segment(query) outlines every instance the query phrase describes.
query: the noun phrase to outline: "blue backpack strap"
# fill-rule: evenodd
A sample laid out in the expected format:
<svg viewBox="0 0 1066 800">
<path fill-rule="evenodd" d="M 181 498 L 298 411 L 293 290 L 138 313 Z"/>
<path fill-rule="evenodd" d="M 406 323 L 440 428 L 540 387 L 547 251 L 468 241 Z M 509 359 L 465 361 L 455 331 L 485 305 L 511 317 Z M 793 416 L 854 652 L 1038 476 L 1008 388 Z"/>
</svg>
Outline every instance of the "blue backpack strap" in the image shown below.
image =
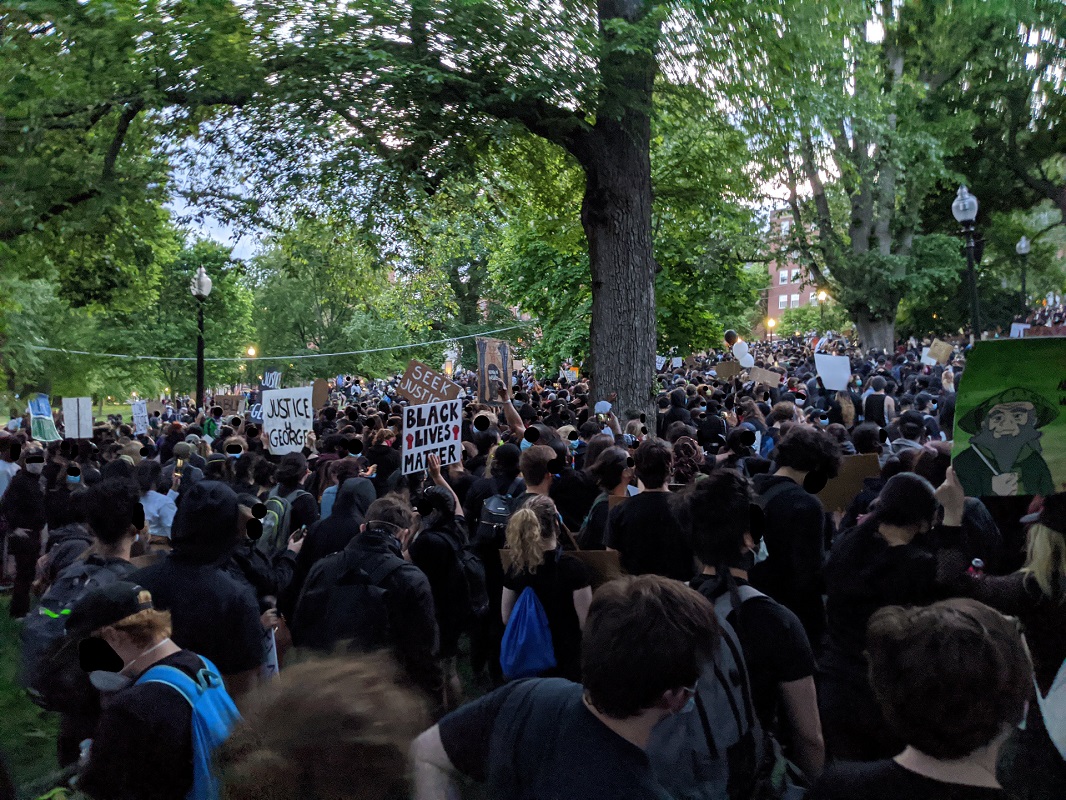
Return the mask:
<svg viewBox="0 0 1066 800">
<path fill-rule="evenodd" d="M 157 665 L 150 668 L 136 681 L 136 685 L 151 683 L 163 684 L 171 687 L 180 693 L 192 707 L 194 707 L 205 689 L 199 682 L 193 679 L 180 669 L 166 665 Z"/>
</svg>

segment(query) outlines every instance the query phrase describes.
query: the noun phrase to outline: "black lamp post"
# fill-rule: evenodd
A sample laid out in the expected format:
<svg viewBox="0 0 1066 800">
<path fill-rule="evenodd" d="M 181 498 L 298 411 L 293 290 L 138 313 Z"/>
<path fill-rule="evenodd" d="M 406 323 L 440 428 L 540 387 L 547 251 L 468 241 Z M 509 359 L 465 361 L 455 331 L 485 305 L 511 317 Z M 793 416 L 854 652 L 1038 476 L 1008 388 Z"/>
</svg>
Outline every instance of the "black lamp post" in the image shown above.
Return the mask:
<svg viewBox="0 0 1066 800">
<path fill-rule="evenodd" d="M 203 266 L 200 266 L 190 285 L 190 291 L 198 303 L 198 330 L 197 353 L 196 392 L 196 402 L 198 411 L 204 408 L 205 400 L 204 394 L 205 390 L 204 365 L 204 305 L 212 289 L 212 282 Z"/>
<path fill-rule="evenodd" d="M 827 292 L 823 290 L 818 292 L 817 297 L 820 309 L 820 322 L 821 330 L 820 332 L 823 336 L 826 332 L 825 327 L 825 304 L 828 298 Z"/>
<path fill-rule="evenodd" d="M 965 186 L 960 186 L 957 196 L 952 205 L 952 212 L 954 217 L 962 226 L 965 242 L 967 257 L 967 271 L 971 297 L 971 341 L 977 341 L 980 336 L 980 318 L 979 301 L 975 265 L 975 221 L 979 205 L 976 197 L 970 193 Z"/>
<path fill-rule="evenodd" d="M 1016 252 L 1021 258 L 1021 287 L 1020 310 L 1021 317 L 1023 321 L 1027 317 L 1028 311 L 1028 303 L 1026 283 L 1027 273 L 1027 262 L 1031 247 L 1030 241 L 1026 236 L 1022 236 L 1016 244 Z"/>
</svg>

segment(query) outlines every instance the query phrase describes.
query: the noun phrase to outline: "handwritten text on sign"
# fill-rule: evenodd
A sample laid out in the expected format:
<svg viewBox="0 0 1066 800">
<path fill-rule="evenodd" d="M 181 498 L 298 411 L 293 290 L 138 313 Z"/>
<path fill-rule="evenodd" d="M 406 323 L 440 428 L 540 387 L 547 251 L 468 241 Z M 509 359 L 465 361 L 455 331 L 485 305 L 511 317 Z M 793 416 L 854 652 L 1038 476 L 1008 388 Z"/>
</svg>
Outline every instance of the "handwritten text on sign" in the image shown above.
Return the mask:
<svg viewBox="0 0 1066 800">
<path fill-rule="evenodd" d="M 461 441 L 462 405 L 459 399 L 404 408 L 402 451 L 402 474 L 406 475 L 426 469 L 426 458 L 432 454 L 439 456 L 442 466 L 461 461 L 462 453 Z"/>
<path fill-rule="evenodd" d="M 271 455 L 282 455 L 301 451 L 305 444 L 307 433 L 313 428 L 314 412 L 312 402 L 312 386 L 295 388 L 263 391 L 262 396 L 263 427 Z"/>
</svg>

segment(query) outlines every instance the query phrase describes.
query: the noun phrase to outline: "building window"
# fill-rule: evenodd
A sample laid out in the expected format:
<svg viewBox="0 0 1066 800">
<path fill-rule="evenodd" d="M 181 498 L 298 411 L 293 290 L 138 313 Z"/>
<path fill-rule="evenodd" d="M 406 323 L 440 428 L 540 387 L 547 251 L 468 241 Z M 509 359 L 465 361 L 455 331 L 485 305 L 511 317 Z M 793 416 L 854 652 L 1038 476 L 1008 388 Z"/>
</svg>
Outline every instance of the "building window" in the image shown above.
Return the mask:
<svg viewBox="0 0 1066 800">
<path fill-rule="evenodd" d="M 791 308 L 799 308 L 799 304 L 800 298 L 799 294 L 791 294 Z"/>
<path fill-rule="evenodd" d="M 779 298 L 779 309 L 786 309 L 787 307 L 788 299 L 787 295 L 782 294 Z"/>
<path fill-rule="evenodd" d="M 790 231 L 791 221 L 786 219 L 782 221 L 781 228 L 781 233 L 783 237 L 787 237 Z"/>
<path fill-rule="evenodd" d="M 816 299 L 816 293 L 812 291 L 809 296 L 809 302 L 810 304 L 814 304 Z"/>
<path fill-rule="evenodd" d="M 788 270 L 781 270 L 779 274 L 779 285 L 786 285 L 788 282 Z"/>
<path fill-rule="evenodd" d="M 793 269 L 791 275 L 791 282 L 796 283 L 800 282 L 802 275 L 802 269 Z"/>
</svg>

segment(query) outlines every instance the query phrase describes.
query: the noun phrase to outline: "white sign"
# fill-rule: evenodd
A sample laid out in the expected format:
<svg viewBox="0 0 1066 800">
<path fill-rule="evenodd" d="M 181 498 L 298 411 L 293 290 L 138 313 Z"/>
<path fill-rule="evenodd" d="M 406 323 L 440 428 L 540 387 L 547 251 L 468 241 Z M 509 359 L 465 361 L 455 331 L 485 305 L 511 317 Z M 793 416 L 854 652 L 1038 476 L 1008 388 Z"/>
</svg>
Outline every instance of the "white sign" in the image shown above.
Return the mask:
<svg viewBox="0 0 1066 800">
<path fill-rule="evenodd" d="M 816 353 L 815 358 L 817 374 L 826 389 L 832 391 L 846 391 L 851 377 L 851 370 L 850 359 L 845 356 L 837 356 L 820 353 Z"/>
<path fill-rule="evenodd" d="M 665 365 L 667 361 L 667 356 L 656 355 L 656 371 L 661 371 Z"/>
<path fill-rule="evenodd" d="M 312 398 L 313 386 L 262 391 L 263 430 L 266 437 L 270 453 L 274 455 L 283 455 L 302 451 L 305 445 L 307 433 L 313 429 L 314 412 Z"/>
<path fill-rule="evenodd" d="M 461 461 L 462 455 L 461 437 L 462 415 L 462 401 L 457 399 L 436 403 L 405 407 L 403 417 L 402 474 L 407 475 L 426 469 L 426 457 L 432 454 L 439 456 L 441 465 L 444 466 Z"/>
<path fill-rule="evenodd" d="M 929 347 L 923 347 L 921 356 L 920 363 L 927 366 L 935 366 L 939 363 L 933 358 L 929 354 L 930 349 Z"/>
<path fill-rule="evenodd" d="M 682 367 L 683 363 L 683 358 L 679 357 L 674 357 L 671 361 L 671 367 L 676 369 Z"/>
<path fill-rule="evenodd" d="M 134 426 L 136 435 L 148 434 L 148 419 L 147 402 L 143 400 L 139 400 L 132 403 L 132 413 Z"/>
<path fill-rule="evenodd" d="M 1028 324 L 1015 322 L 1011 324 L 1010 338 L 1024 338 L 1026 332 L 1031 326 Z"/>
<path fill-rule="evenodd" d="M 65 437 L 71 439 L 91 439 L 93 435 L 92 400 L 88 397 L 79 397 L 75 398 L 63 398 L 62 405 L 65 429 Z"/>
</svg>

